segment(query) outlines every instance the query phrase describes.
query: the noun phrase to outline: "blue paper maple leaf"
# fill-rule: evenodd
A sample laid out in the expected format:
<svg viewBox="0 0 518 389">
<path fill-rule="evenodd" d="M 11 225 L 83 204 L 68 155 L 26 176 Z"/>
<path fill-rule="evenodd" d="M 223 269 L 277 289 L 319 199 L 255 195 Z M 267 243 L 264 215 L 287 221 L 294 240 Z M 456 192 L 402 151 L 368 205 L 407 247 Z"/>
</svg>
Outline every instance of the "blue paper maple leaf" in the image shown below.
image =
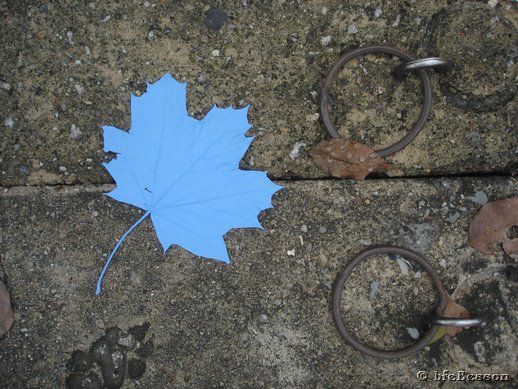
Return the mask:
<svg viewBox="0 0 518 389">
<path fill-rule="evenodd" d="M 109 264 L 124 238 L 149 215 L 165 252 L 173 243 L 181 246 L 195 255 L 230 262 L 223 235 L 233 228 L 251 227 L 262 228 L 257 217 L 260 211 L 271 206 L 271 196 L 282 187 L 270 182 L 265 172 L 240 170 L 238 166 L 240 160 L 248 148 L 253 138 L 244 136 L 250 125 L 247 119 L 248 107 L 240 109 L 213 107 L 202 121 L 188 116 L 186 108 L 186 85 L 178 82 L 168 74 L 148 87 L 148 92 L 140 97 L 131 96 L 131 129 L 126 132 L 110 126 L 103 126 L 104 152 L 115 152 L 117 157 L 104 165 L 116 182 L 117 188 L 106 194 L 119 201 L 133 205 L 147 211 L 121 238 L 110 255 L 99 278 L 96 293 L 100 294 L 102 278 Z"/>
</svg>

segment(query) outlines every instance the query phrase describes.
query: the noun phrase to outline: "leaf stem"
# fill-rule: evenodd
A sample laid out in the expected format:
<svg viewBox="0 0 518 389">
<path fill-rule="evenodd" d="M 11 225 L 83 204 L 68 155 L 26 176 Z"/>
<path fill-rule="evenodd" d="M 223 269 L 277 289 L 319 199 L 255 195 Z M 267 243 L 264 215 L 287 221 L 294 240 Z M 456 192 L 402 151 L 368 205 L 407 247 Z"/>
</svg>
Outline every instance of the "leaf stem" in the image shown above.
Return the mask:
<svg viewBox="0 0 518 389">
<path fill-rule="evenodd" d="M 101 292 L 101 286 L 102 280 L 107 269 L 114 255 L 118 249 L 124 239 L 130 234 L 132 230 L 140 224 L 150 213 L 150 211 L 147 211 L 144 215 L 127 230 L 120 239 L 111 253 L 101 273 L 97 283 L 96 291 L 96 295 L 99 295 Z"/>
</svg>

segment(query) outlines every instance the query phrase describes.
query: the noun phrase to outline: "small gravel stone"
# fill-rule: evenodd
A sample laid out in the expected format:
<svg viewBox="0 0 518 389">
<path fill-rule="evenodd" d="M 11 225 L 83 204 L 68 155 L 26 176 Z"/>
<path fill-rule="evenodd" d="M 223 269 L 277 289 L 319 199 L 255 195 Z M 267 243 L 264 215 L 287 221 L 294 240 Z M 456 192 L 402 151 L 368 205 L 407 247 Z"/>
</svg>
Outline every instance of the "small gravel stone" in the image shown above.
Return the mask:
<svg viewBox="0 0 518 389">
<path fill-rule="evenodd" d="M 322 227 L 324 226 L 320 227 L 319 228 L 319 232 L 322 233 L 326 233 L 327 231 L 326 227 Z"/>
<path fill-rule="evenodd" d="M 259 318 L 259 322 L 262 324 L 264 324 L 268 322 L 269 320 L 267 315 L 265 314 L 261 314 Z"/>
<path fill-rule="evenodd" d="M 67 170 L 65 166 L 59 166 L 59 171 L 62 172 L 66 172 Z"/>
<path fill-rule="evenodd" d="M 82 133 L 78 127 L 74 124 L 72 124 L 70 130 L 70 138 L 74 139 L 78 139 L 81 135 Z"/>
<path fill-rule="evenodd" d="M 220 51 L 216 49 L 212 51 L 211 54 L 214 57 L 219 57 L 220 55 Z"/>
<path fill-rule="evenodd" d="M 308 232 L 308 226 L 304 224 L 300 227 L 300 230 L 305 233 L 306 232 Z"/>
<path fill-rule="evenodd" d="M 126 349 L 131 350 L 135 347 L 137 342 L 136 341 L 134 337 L 130 334 L 125 334 L 121 336 L 120 336 L 117 342 L 119 345 L 125 347 Z"/>
<path fill-rule="evenodd" d="M 469 131 L 471 132 L 467 132 L 464 137 L 467 143 L 474 144 L 480 142 L 481 138 L 481 137 L 480 133 L 473 131 Z"/>
<path fill-rule="evenodd" d="M 214 30 L 219 30 L 225 23 L 229 18 L 229 16 L 223 11 L 219 9 L 212 7 L 207 11 L 207 16 L 205 20 L 205 25 L 210 28 Z"/>
<path fill-rule="evenodd" d="M 323 46 L 327 46 L 331 41 L 331 36 L 329 35 L 327 36 L 321 37 L 320 42 Z"/>
<path fill-rule="evenodd" d="M 371 300 L 371 301 L 376 299 L 379 293 L 380 289 L 380 282 L 378 281 L 373 281 L 370 285 L 369 300 Z"/>
<path fill-rule="evenodd" d="M 7 90 L 5 91 L 10 91 L 11 89 L 11 85 L 9 83 L 2 81 L 0 81 L 0 89 Z"/>
<path fill-rule="evenodd" d="M 289 154 L 291 159 L 294 160 L 299 156 L 300 150 L 303 147 L 308 146 L 303 142 L 296 142 L 293 147 Z"/>
<path fill-rule="evenodd" d="M 358 32 L 358 30 L 355 24 L 350 24 L 352 25 L 349 25 L 347 29 L 348 33 L 353 34 L 359 33 Z"/>
<path fill-rule="evenodd" d="M 414 339 L 418 339 L 419 337 L 419 331 L 415 328 L 411 327 L 407 327 L 406 329 L 410 336 Z"/>
<path fill-rule="evenodd" d="M 461 216 L 459 212 L 455 212 L 455 213 L 451 215 L 446 219 L 448 222 L 452 224 L 456 222 L 460 217 Z"/>
<path fill-rule="evenodd" d="M 486 194 L 485 193 L 481 191 L 477 191 L 473 196 L 465 197 L 468 199 L 477 204 L 484 205 L 488 202 L 488 198 Z"/>
<path fill-rule="evenodd" d="M 26 165 L 22 165 L 19 169 L 20 174 L 23 176 L 28 176 L 30 174 L 30 170 L 29 169 Z"/>
<path fill-rule="evenodd" d="M 130 280 L 133 284 L 134 283 L 136 282 L 138 278 L 137 274 L 133 271 L 131 271 L 130 276 Z"/>
<path fill-rule="evenodd" d="M 105 328 L 105 324 L 104 323 L 101 319 L 97 319 L 95 322 L 95 324 L 98 328 L 103 329 Z"/>
<path fill-rule="evenodd" d="M 401 17 L 401 15 L 399 14 L 397 14 L 396 18 L 393 24 L 392 23 L 392 27 L 398 27 L 400 23 Z"/>
<path fill-rule="evenodd" d="M 84 87 L 80 84 L 75 84 L 74 87 L 78 94 L 82 94 L 84 91 Z"/>
<path fill-rule="evenodd" d="M 4 125 L 8 128 L 13 128 L 14 124 L 14 122 L 12 118 L 10 117 L 6 119 L 5 118 Z"/>
<path fill-rule="evenodd" d="M 383 13 L 382 7 L 381 6 L 377 6 L 374 12 L 374 18 L 379 18 Z"/>
</svg>

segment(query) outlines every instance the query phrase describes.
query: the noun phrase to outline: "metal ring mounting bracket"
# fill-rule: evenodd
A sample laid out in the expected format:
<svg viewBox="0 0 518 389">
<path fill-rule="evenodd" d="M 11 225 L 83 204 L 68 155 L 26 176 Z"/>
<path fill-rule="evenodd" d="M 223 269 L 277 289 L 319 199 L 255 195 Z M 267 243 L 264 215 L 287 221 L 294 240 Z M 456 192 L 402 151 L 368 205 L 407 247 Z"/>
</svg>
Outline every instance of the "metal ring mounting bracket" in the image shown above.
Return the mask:
<svg viewBox="0 0 518 389">
<path fill-rule="evenodd" d="M 349 61 L 357 57 L 369 54 L 374 54 L 378 53 L 396 56 L 406 62 L 412 62 L 416 59 L 401 50 L 388 46 L 372 45 L 351 50 L 346 53 L 333 65 L 324 81 L 321 91 L 320 104 L 321 117 L 328 132 L 333 138 L 341 138 L 331 120 L 329 110 L 330 88 L 333 81 L 343 66 Z M 404 148 L 414 139 L 424 126 L 432 105 L 432 93 L 430 77 L 426 69 L 420 68 L 417 72 L 421 80 L 424 97 L 422 108 L 418 119 L 411 130 L 398 142 L 386 148 L 376 151 L 379 157 L 384 157 L 390 155 Z"/>
<path fill-rule="evenodd" d="M 408 356 L 419 351 L 429 344 L 441 325 L 452 326 L 472 326 L 479 325 L 483 322 L 477 318 L 444 318 L 444 311 L 447 305 L 449 297 L 447 292 L 437 272 L 424 256 L 406 248 L 395 246 L 378 246 L 366 250 L 362 252 L 357 256 L 341 271 L 336 280 L 333 290 L 332 306 L 334 319 L 337 327 L 341 335 L 350 346 L 363 353 L 374 357 L 383 358 L 400 358 Z M 429 322 L 431 325 L 424 333 L 415 344 L 405 348 L 396 350 L 380 350 L 367 345 L 358 341 L 349 331 L 346 326 L 341 310 L 341 303 L 342 291 L 353 269 L 361 262 L 377 254 L 396 254 L 413 261 L 419 264 L 422 268 L 431 278 L 433 284 L 439 295 L 439 301 L 436 311 L 436 315 Z"/>
<path fill-rule="evenodd" d="M 451 66 L 452 62 L 447 59 L 439 57 L 428 57 L 405 63 L 401 64 L 397 66 L 393 69 L 393 75 L 397 78 L 402 78 L 406 76 L 409 72 L 424 68 L 446 68 Z"/>
</svg>

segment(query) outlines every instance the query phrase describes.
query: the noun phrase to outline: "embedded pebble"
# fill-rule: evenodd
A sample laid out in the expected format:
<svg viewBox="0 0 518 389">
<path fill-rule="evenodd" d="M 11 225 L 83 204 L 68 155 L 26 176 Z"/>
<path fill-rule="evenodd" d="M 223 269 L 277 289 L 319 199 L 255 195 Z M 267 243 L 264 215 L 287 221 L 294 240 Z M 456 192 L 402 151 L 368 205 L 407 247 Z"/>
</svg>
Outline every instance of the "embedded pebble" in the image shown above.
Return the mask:
<svg viewBox="0 0 518 389">
<path fill-rule="evenodd" d="M 465 198 L 477 204 L 484 205 L 488 202 L 488 198 L 486 194 L 482 191 L 477 191 L 473 196 L 469 196 Z"/>
<path fill-rule="evenodd" d="M 70 130 L 70 138 L 74 139 L 78 139 L 81 135 L 82 133 L 78 127 L 74 124 L 72 124 Z"/>
<path fill-rule="evenodd" d="M 419 331 L 415 328 L 411 327 L 407 327 L 406 329 L 410 336 L 414 339 L 418 339 L 419 337 Z"/>
<path fill-rule="evenodd" d="M 20 174 L 23 176 L 28 176 L 30 174 L 30 170 L 29 169 L 26 165 L 22 165 L 19 169 Z"/>
<path fill-rule="evenodd" d="M 207 11 L 207 16 L 205 20 L 205 25 L 210 28 L 214 30 L 219 30 L 224 25 L 226 21 L 228 21 L 229 17 L 225 12 L 219 9 L 212 7 Z"/>
<path fill-rule="evenodd" d="M 370 285 L 369 300 L 371 300 L 371 301 L 376 299 L 379 293 L 380 289 L 380 282 L 378 281 L 372 281 Z"/>
<path fill-rule="evenodd" d="M 128 349 L 128 350 L 132 350 L 136 345 L 137 342 L 136 341 L 134 337 L 130 334 L 125 334 L 121 336 L 120 336 L 117 341 L 118 344 Z"/>
<path fill-rule="evenodd" d="M 10 117 L 6 119 L 5 118 L 4 125 L 8 128 L 13 128 L 14 124 L 14 122 L 12 118 Z"/>
<path fill-rule="evenodd" d="M 262 324 L 268 323 L 269 320 L 267 315 L 265 314 L 261 314 L 259 317 L 259 322 Z"/>
<path fill-rule="evenodd" d="M 10 91 L 11 89 L 11 85 L 9 83 L 2 81 L 0 81 L 0 89 L 7 90 L 5 91 Z"/>
<path fill-rule="evenodd" d="M 295 256 L 295 249 L 291 249 L 293 250 L 288 250 L 287 253 L 288 256 Z"/>
<path fill-rule="evenodd" d="M 353 34 L 359 33 L 358 32 L 358 30 L 355 24 L 350 24 L 352 25 L 349 25 L 347 29 L 348 33 Z"/>
<path fill-rule="evenodd" d="M 374 18 L 379 18 L 383 13 L 382 7 L 381 6 L 377 6 L 374 12 Z"/>
<path fill-rule="evenodd" d="M 300 230 L 303 232 L 308 232 L 308 226 L 304 224 L 300 227 Z"/>
<path fill-rule="evenodd" d="M 473 131 L 469 131 L 471 132 L 467 132 L 464 137 L 467 143 L 477 143 L 481 140 L 481 136 L 480 133 Z"/>
<path fill-rule="evenodd" d="M 299 156 L 300 150 L 303 147 L 307 145 L 303 142 L 296 142 L 294 145 L 293 149 L 291 150 L 289 154 L 291 159 L 294 160 Z"/>
<path fill-rule="evenodd" d="M 485 350 L 484 343 L 481 341 L 479 341 L 474 343 L 473 347 L 475 354 L 476 357 L 479 363 L 486 363 L 486 360 L 484 356 L 485 352 Z"/>
<path fill-rule="evenodd" d="M 459 212 L 455 212 L 455 213 L 451 215 L 446 219 L 449 223 L 453 224 L 454 223 L 460 218 L 460 214 Z"/>
<path fill-rule="evenodd" d="M 392 27 L 398 27 L 400 23 L 401 17 L 401 15 L 399 14 L 397 14 L 396 18 L 393 24 L 392 23 Z"/>
<path fill-rule="evenodd" d="M 212 51 L 211 55 L 214 57 L 219 57 L 220 55 L 220 51 L 216 49 Z"/>
<path fill-rule="evenodd" d="M 319 228 L 319 232 L 322 233 L 326 233 L 327 231 L 326 227 L 322 227 L 324 226 L 320 227 Z"/>
<path fill-rule="evenodd" d="M 77 83 L 79 84 L 75 84 L 74 87 L 78 94 L 82 94 L 84 92 L 84 88 L 81 84 Z"/>
<path fill-rule="evenodd" d="M 131 271 L 130 276 L 130 281 L 134 283 L 136 282 L 138 278 L 137 274 L 133 271 Z"/>
<path fill-rule="evenodd" d="M 327 46 L 331 41 L 331 37 L 329 34 L 328 36 L 322 37 L 321 36 L 320 42 L 323 46 Z"/>
<path fill-rule="evenodd" d="M 101 319 L 97 319 L 95 322 L 95 324 L 98 328 L 103 329 L 105 328 L 105 324 L 104 323 Z"/>
</svg>

